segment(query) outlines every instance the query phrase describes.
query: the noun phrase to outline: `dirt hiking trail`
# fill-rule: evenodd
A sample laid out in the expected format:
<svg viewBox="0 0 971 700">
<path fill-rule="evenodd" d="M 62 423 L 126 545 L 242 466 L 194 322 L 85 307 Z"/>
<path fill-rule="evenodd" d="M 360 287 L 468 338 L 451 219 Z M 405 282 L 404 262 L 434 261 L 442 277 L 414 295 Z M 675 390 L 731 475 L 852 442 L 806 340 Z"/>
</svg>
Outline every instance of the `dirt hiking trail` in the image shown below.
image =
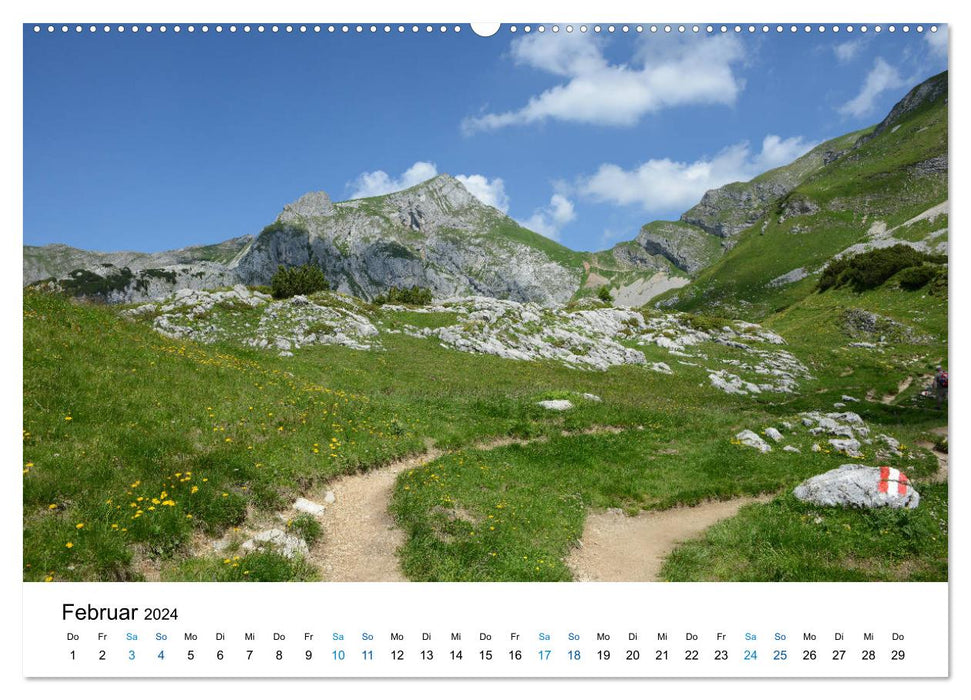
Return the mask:
<svg viewBox="0 0 971 700">
<path fill-rule="evenodd" d="M 948 459 L 948 453 L 938 450 L 934 443 L 926 442 L 918 442 L 917 445 L 926 449 L 932 452 L 938 461 L 938 471 L 930 480 L 937 483 L 942 483 L 947 481 L 949 472 Z M 942 426 L 931 430 L 932 433 L 946 438 L 948 435 L 948 426 Z"/>
<path fill-rule="evenodd" d="M 394 462 L 384 467 L 339 478 L 306 495 L 312 501 L 319 501 L 325 492 L 332 491 L 335 499 L 318 518 L 324 530 L 322 541 L 311 549 L 309 558 L 324 580 L 351 582 L 401 582 L 407 580 L 399 568 L 397 552 L 405 542 L 405 537 L 387 510 L 398 475 L 407 470 L 421 467 L 443 455 L 444 451 L 429 446 L 428 452 Z M 697 536 L 716 522 L 734 516 L 743 505 L 771 500 L 772 495 L 702 503 L 696 506 L 645 512 L 631 518 L 615 511 L 588 512 L 581 546 L 574 550 L 566 562 L 577 581 L 656 581 L 664 560 L 679 543 Z M 502 438 L 474 445 L 471 449 L 489 450 L 513 444 L 524 445 L 547 440 L 543 437 L 533 440 Z M 581 432 L 620 432 L 616 427 L 601 427 Z"/>
<path fill-rule="evenodd" d="M 319 518 L 324 531 L 323 541 L 311 551 L 310 560 L 319 569 L 324 580 L 364 582 L 370 581 L 389 582 L 406 581 L 398 566 L 397 550 L 404 542 L 404 533 L 397 529 L 394 521 L 387 510 L 397 476 L 404 471 L 420 467 L 441 455 L 441 451 L 431 450 L 425 454 L 397 461 L 386 467 L 343 477 L 327 485 L 326 490 L 332 491 L 336 499 Z"/>
<path fill-rule="evenodd" d="M 443 451 L 429 446 L 428 452 L 396 461 L 384 467 L 339 478 L 320 488 L 320 492 L 306 495 L 311 500 L 320 502 L 323 492 L 332 491 L 336 500 L 318 518 L 324 530 L 323 541 L 311 550 L 309 560 L 319 569 L 324 580 L 352 582 L 400 582 L 408 580 L 401 573 L 398 563 L 397 551 L 404 543 L 404 533 L 399 530 L 387 510 L 398 475 L 405 471 L 421 467 L 443 455 Z M 545 441 L 546 437 L 533 440 L 501 438 L 474 445 L 471 449 L 490 450 L 509 445 Z"/>
<path fill-rule="evenodd" d="M 717 522 L 733 516 L 745 505 L 768 502 L 774 496 L 767 495 L 703 503 L 696 506 L 675 508 L 662 511 L 646 511 L 632 517 L 614 509 L 588 513 L 585 523 L 582 544 L 572 551 L 566 562 L 577 581 L 613 581 L 618 582 L 657 581 L 664 561 L 677 545 L 699 535 Z"/>
</svg>

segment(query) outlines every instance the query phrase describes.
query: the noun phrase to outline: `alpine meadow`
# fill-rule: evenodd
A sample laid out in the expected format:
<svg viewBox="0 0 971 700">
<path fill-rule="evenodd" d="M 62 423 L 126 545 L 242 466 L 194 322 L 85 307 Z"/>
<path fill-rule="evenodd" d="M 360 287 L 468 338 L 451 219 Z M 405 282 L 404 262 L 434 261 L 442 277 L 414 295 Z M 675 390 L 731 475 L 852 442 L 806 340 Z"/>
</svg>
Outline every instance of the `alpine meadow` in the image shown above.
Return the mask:
<svg viewBox="0 0 971 700">
<path fill-rule="evenodd" d="M 252 222 L 259 234 L 161 252 L 100 253 L 61 244 L 23 247 L 23 579 L 27 581 L 942 581 L 948 580 L 948 73 L 896 90 L 897 103 L 878 124 L 815 144 L 792 162 L 711 190 L 676 220 L 647 222 L 627 240 L 597 252 L 577 252 L 486 202 L 467 177 L 438 173 L 387 193 L 339 201 L 312 191 L 283 206 L 276 220 Z"/>
</svg>

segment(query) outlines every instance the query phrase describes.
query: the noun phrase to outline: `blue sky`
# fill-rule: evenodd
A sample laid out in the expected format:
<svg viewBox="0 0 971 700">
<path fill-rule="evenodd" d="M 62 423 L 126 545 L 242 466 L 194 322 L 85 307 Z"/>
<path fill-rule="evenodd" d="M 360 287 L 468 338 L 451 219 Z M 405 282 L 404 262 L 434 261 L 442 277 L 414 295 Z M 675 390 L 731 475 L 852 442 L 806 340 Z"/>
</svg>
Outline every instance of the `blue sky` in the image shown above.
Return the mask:
<svg viewBox="0 0 971 700">
<path fill-rule="evenodd" d="M 180 32 L 40 33 L 24 27 L 24 243 L 35 245 L 58 242 L 96 250 L 160 250 L 256 233 L 275 218 L 283 205 L 309 190 L 324 190 L 336 200 L 391 191 L 445 171 L 460 177 L 474 194 L 536 230 L 579 250 L 598 250 L 633 237 L 648 220 L 676 218 L 707 190 L 791 161 L 816 143 L 875 123 L 915 84 L 946 68 L 946 33 L 867 32 L 699 35 L 508 32 L 484 39 L 470 32 L 378 34 Z"/>
</svg>

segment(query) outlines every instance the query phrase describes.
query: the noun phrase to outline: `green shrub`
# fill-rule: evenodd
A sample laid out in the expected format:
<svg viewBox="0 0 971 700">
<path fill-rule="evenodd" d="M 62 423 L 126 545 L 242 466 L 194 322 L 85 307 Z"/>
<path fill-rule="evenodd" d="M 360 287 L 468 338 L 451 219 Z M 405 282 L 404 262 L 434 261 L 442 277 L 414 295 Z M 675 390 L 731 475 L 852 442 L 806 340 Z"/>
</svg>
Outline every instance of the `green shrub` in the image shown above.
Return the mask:
<svg viewBox="0 0 971 700">
<path fill-rule="evenodd" d="M 848 267 L 848 259 L 844 258 L 840 258 L 831 261 L 823 271 L 817 285 L 818 291 L 823 291 L 837 286 L 840 282 L 841 277 Z"/>
<path fill-rule="evenodd" d="M 112 292 L 120 292 L 124 290 L 132 283 L 134 276 L 129 268 L 125 267 L 119 269 L 118 273 L 110 273 L 103 277 L 91 271 L 84 269 L 77 269 L 72 271 L 67 278 L 59 281 L 60 286 L 70 295 L 82 297 L 106 297 Z"/>
<path fill-rule="evenodd" d="M 599 300 L 605 303 L 613 303 L 613 298 L 607 286 L 605 285 L 599 288 L 597 292 L 597 296 Z"/>
<path fill-rule="evenodd" d="M 152 268 L 143 270 L 142 269 L 141 276 L 146 277 L 166 280 L 169 284 L 175 284 L 177 281 L 177 272 L 170 270 L 166 270 L 158 268 Z"/>
<path fill-rule="evenodd" d="M 907 268 L 900 272 L 897 278 L 900 288 L 913 291 L 920 289 L 926 285 L 937 276 L 939 269 L 937 265 L 925 264 L 919 266 Z"/>
<path fill-rule="evenodd" d="M 329 290 L 329 286 L 321 270 L 317 267 L 308 264 L 297 267 L 287 268 L 281 265 L 271 280 L 271 293 L 274 298 L 279 299 L 289 298 L 298 295 L 306 295 L 321 291 Z"/>
<path fill-rule="evenodd" d="M 374 298 L 375 305 L 394 304 L 404 304 L 418 306 L 424 306 L 432 302 L 432 293 L 430 289 L 416 286 L 407 289 L 403 288 L 401 289 L 393 286 L 384 293 Z"/>
<path fill-rule="evenodd" d="M 711 332 L 719 330 L 725 326 L 731 324 L 730 320 L 722 317 L 684 313 L 680 319 L 688 325 L 696 330 L 704 332 Z"/>
<path fill-rule="evenodd" d="M 901 271 L 910 268 L 917 268 L 926 263 L 941 263 L 946 261 L 946 256 L 926 254 L 904 244 L 898 244 L 891 247 L 875 249 L 849 257 L 831 261 L 824 270 L 817 286 L 820 292 L 833 287 L 849 285 L 858 292 L 876 288 Z M 924 284 L 932 278 L 928 277 Z"/>
<path fill-rule="evenodd" d="M 948 294 L 948 267 L 944 265 L 939 268 L 936 276 L 929 284 L 928 292 L 930 295 L 947 298 Z"/>
</svg>

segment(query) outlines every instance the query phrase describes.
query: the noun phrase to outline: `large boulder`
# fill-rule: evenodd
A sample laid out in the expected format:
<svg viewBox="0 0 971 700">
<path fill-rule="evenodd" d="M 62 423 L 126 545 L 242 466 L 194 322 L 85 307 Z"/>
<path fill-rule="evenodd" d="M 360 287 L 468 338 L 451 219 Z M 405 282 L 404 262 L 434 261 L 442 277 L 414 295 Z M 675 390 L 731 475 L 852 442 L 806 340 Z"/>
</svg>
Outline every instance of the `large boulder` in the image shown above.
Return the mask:
<svg viewBox="0 0 971 700">
<path fill-rule="evenodd" d="M 886 507 L 895 508 L 916 508 L 921 498 L 904 473 L 889 467 L 873 467 L 855 464 L 845 464 L 837 468 L 808 479 L 794 489 L 793 495 L 800 500 L 824 506 L 848 506 L 866 508 Z"/>
</svg>

